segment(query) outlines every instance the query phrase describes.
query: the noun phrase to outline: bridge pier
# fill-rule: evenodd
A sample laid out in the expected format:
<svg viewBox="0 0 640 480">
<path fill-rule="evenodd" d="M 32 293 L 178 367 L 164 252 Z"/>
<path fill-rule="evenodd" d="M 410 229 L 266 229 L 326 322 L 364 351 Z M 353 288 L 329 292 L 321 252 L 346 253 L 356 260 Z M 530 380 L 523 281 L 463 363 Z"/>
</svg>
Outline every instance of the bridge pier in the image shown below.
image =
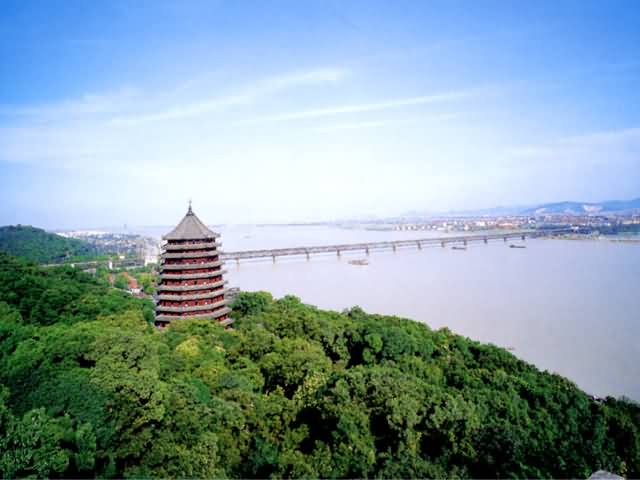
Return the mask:
<svg viewBox="0 0 640 480">
<path fill-rule="evenodd" d="M 278 256 L 296 256 L 300 259 L 303 255 L 308 262 L 313 254 L 317 253 L 330 254 L 333 250 L 340 259 L 343 251 L 364 251 L 368 257 L 372 250 L 391 248 L 395 254 L 399 247 L 409 247 L 414 243 L 419 251 L 424 249 L 423 242 L 428 246 L 440 244 L 444 248 L 453 244 L 456 249 L 473 243 L 482 241 L 487 245 L 489 240 L 498 240 L 502 238 L 507 246 L 510 239 L 520 239 L 524 241 L 527 237 L 534 238 L 556 235 L 569 230 L 552 229 L 548 230 L 530 231 L 526 230 L 495 233 L 482 233 L 477 235 L 457 236 L 446 236 L 435 238 L 414 238 L 410 240 L 396 240 L 372 242 L 366 242 L 346 245 L 342 244 L 335 245 L 305 246 L 282 249 L 270 249 L 229 252 L 221 254 L 221 261 L 234 262 L 239 266 L 242 260 L 259 258 L 266 259 L 271 257 L 274 264 Z M 80 263 L 74 261 L 74 266 L 79 267 Z"/>
</svg>

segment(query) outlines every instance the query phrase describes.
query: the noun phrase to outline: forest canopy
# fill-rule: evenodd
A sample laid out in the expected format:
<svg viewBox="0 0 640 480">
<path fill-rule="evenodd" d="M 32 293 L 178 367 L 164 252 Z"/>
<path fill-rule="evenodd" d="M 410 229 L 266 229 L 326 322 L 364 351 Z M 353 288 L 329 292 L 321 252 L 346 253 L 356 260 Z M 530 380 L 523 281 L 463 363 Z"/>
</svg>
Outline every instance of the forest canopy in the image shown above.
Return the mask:
<svg viewBox="0 0 640 480">
<path fill-rule="evenodd" d="M 179 321 L 162 331 L 152 327 L 150 303 L 96 283 L 91 277 L 70 269 L 43 270 L 31 264 L 0 254 L 0 474 L 4 477 L 309 477 L 345 478 L 464 477 L 586 477 L 600 468 L 632 477 L 640 476 L 640 406 L 627 400 L 590 398 L 566 378 L 540 371 L 498 347 L 483 344 L 406 319 L 368 314 L 356 307 L 342 313 L 319 310 L 290 295 L 276 301 L 267 292 L 241 293 L 233 303 L 234 330 L 226 330 L 212 321 Z"/>
<path fill-rule="evenodd" d="M 15 226 L 0 226 L 0 251 L 25 258 L 38 263 L 53 263 L 73 258 L 82 259 L 94 256 L 98 253 L 96 247 L 79 239 L 68 238 L 30 226 L 19 225 Z"/>
</svg>

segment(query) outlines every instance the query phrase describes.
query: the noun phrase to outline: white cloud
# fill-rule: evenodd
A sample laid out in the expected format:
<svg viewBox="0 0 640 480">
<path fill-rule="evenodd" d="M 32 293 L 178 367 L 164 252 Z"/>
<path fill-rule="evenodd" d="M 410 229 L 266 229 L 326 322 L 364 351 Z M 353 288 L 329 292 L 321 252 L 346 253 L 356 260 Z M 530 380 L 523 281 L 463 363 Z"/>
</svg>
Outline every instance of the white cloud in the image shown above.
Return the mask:
<svg viewBox="0 0 640 480">
<path fill-rule="evenodd" d="M 624 151 L 629 148 L 640 148 L 640 127 L 596 132 L 564 137 L 552 142 L 535 145 L 526 145 L 507 148 L 507 153 L 514 157 L 547 159 L 551 157 L 560 159 L 569 156 L 596 154 L 608 154 L 610 159 L 612 153 Z"/>
<path fill-rule="evenodd" d="M 386 125 L 386 123 L 381 121 L 369 121 L 367 122 L 345 123 L 332 125 L 321 127 L 313 128 L 312 131 L 319 132 L 329 132 L 339 130 L 344 130 L 361 129 L 381 127 Z"/>
<path fill-rule="evenodd" d="M 417 116 L 403 116 L 402 119 L 397 119 L 386 121 L 367 121 L 330 124 L 309 129 L 314 132 L 329 132 L 345 130 L 376 128 L 388 126 L 392 127 L 412 125 L 431 125 L 435 122 L 439 122 L 459 118 L 465 114 L 462 112 L 449 112 L 449 113 L 421 115 Z"/>
<path fill-rule="evenodd" d="M 587 147 L 611 145 L 618 145 L 622 143 L 632 142 L 636 142 L 640 141 L 640 128 L 630 128 L 598 132 L 575 136 L 566 137 L 561 139 L 557 142 L 560 145 L 566 145 L 583 147 Z"/>
<path fill-rule="evenodd" d="M 0 106 L 0 115 L 10 117 L 17 117 L 21 120 L 38 122 L 61 121 L 74 117 L 101 114 L 111 114 L 123 111 L 139 98 L 139 92 L 132 88 L 123 88 L 115 91 L 100 93 L 89 93 L 73 99 L 37 105 L 17 107 L 11 106 Z"/>
<path fill-rule="evenodd" d="M 434 95 L 394 99 L 382 102 L 377 102 L 351 105 L 337 106 L 272 115 L 259 118 L 254 120 L 253 123 L 294 120 L 315 118 L 345 114 L 367 112 L 410 106 L 439 103 L 459 100 L 470 97 L 474 94 L 470 90 L 449 92 Z"/>
<path fill-rule="evenodd" d="M 250 104 L 261 97 L 271 95 L 283 90 L 301 86 L 308 86 L 326 84 L 336 84 L 340 82 L 348 75 L 348 70 L 337 68 L 321 68 L 309 71 L 289 73 L 265 78 L 251 85 L 246 86 L 237 93 L 221 96 L 217 96 L 192 102 L 187 102 L 187 106 L 169 107 L 148 113 L 116 117 L 111 122 L 116 125 L 134 125 L 152 122 L 176 120 L 224 110 L 229 107 Z"/>
<path fill-rule="evenodd" d="M 149 92 L 127 88 L 99 94 L 92 93 L 57 102 L 23 106 L 0 106 L 0 161 L 15 163 L 28 163 L 94 170 L 110 165 L 151 162 L 157 164 L 174 157 L 184 160 L 197 154 L 206 157 L 222 150 L 219 144 L 225 142 L 212 133 L 212 129 L 218 132 L 225 127 L 226 118 L 211 117 L 211 113 L 253 103 L 287 89 L 337 84 L 350 74 L 346 69 L 326 67 L 264 77 L 226 95 L 203 98 L 200 89 L 181 88 L 162 92 Z M 209 90 L 217 90 L 214 86 L 208 84 Z M 204 114 L 209 122 L 202 122 Z"/>
</svg>

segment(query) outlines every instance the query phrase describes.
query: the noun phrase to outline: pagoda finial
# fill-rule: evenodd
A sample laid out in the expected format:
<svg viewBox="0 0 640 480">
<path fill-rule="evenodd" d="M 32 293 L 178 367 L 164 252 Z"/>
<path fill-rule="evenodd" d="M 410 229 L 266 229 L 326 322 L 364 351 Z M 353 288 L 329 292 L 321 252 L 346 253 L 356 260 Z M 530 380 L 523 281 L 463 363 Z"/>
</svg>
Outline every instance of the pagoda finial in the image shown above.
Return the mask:
<svg viewBox="0 0 640 480">
<path fill-rule="evenodd" d="M 189 198 L 188 203 L 189 205 L 187 215 L 193 215 L 192 206 L 192 202 L 191 198 Z"/>
</svg>

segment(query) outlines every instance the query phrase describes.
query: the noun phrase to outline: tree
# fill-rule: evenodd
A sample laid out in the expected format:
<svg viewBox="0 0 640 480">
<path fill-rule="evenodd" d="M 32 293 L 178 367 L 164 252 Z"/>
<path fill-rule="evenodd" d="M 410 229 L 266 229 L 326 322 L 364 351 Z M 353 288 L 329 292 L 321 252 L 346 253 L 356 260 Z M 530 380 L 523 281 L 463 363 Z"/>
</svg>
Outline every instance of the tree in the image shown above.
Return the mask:
<svg viewBox="0 0 640 480">
<path fill-rule="evenodd" d="M 322 311 L 291 296 L 275 300 L 266 292 L 242 293 L 235 304 L 233 331 L 209 320 L 179 320 L 160 332 L 149 323 L 153 306 L 69 269 L 44 270 L 0 254 L 0 474 L 6 477 L 237 477 L 241 478 L 294 477 L 377 477 L 388 478 L 465 477 L 585 477 L 600 468 L 634 477 L 640 475 L 640 406 L 626 399 L 595 401 L 562 376 L 541 372 L 504 350 L 402 318 L 368 314 L 357 307 L 344 313 Z"/>
</svg>

